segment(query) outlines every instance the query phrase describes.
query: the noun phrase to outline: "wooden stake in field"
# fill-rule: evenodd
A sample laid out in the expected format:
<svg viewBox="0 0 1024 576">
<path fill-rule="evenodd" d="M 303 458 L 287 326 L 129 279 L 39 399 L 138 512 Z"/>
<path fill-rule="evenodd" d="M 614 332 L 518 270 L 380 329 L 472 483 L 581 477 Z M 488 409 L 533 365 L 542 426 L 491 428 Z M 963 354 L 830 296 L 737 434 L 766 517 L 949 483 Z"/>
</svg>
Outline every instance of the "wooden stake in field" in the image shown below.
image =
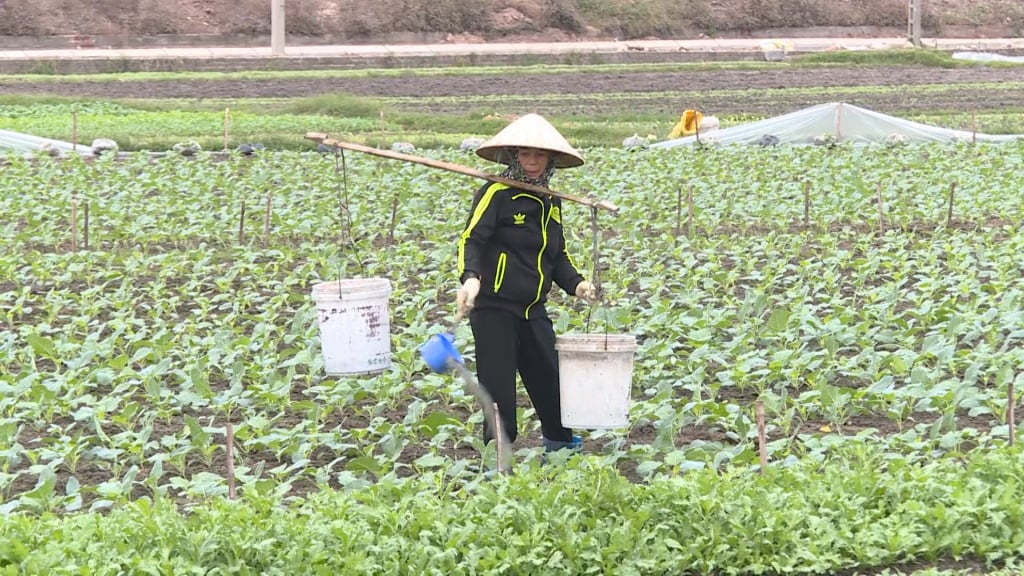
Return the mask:
<svg viewBox="0 0 1024 576">
<path fill-rule="evenodd" d="M 266 201 L 264 228 L 264 240 L 265 246 L 269 244 L 271 216 L 272 202 L 272 192 L 268 190 Z"/>
<path fill-rule="evenodd" d="M 687 200 L 688 210 L 688 237 L 691 241 L 694 237 L 694 231 L 695 223 L 694 212 L 693 185 L 691 184 L 688 188 Z"/>
<path fill-rule="evenodd" d="M 387 246 L 392 246 L 395 241 L 395 231 L 397 220 L 397 215 L 399 204 L 399 195 L 397 189 L 393 195 L 393 200 L 391 214 L 391 218 L 387 240 Z"/>
<path fill-rule="evenodd" d="M 977 132 L 976 113 L 975 109 L 972 108 L 971 116 L 972 132 L 972 144 L 976 143 Z"/>
<path fill-rule="evenodd" d="M 228 150 L 229 146 L 229 136 L 230 116 L 230 112 L 229 108 L 226 108 L 224 118 L 224 151 Z"/>
<path fill-rule="evenodd" d="M 385 150 L 380 150 L 357 144 L 340 141 L 328 138 L 326 134 L 310 132 L 306 134 L 305 138 L 331 147 L 356 151 L 386 158 L 419 164 L 511 186 L 521 190 L 529 191 L 548 195 L 584 205 L 590 207 L 596 207 L 616 214 L 619 209 L 616 205 L 606 200 L 596 200 L 562 192 L 558 192 L 545 187 L 526 183 L 496 175 L 491 174 L 472 168 L 451 163 Z"/>
<path fill-rule="evenodd" d="M 950 192 L 949 197 L 947 219 L 947 227 L 950 227 L 952 224 L 953 215 L 954 211 L 954 199 L 955 191 L 957 186 L 957 182 L 952 182 L 950 188 Z"/>
<path fill-rule="evenodd" d="M 879 221 L 879 232 L 884 235 L 885 231 L 884 210 L 882 196 L 882 184 L 879 182 L 876 186 Z"/>
<path fill-rule="evenodd" d="M 842 134 L 842 118 L 843 106 L 841 102 L 837 106 L 836 127 L 836 141 L 837 145 L 841 140 Z"/>
<path fill-rule="evenodd" d="M 600 297 L 601 294 L 601 270 L 599 260 L 599 235 L 598 212 L 596 207 L 591 207 L 591 221 L 592 243 L 592 261 L 593 269 L 592 278 L 595 291 Z"/>
<path fill-rule="evenodd" d="M 676 221 L 674 232 L 674 239 L 678 239 L 681 234 L 681 222 L 682 200 L 682 188 L 678 186 L 677 191 Z"/>
<path fill-rule="evenodd" d="M 809 218 L 810 196 L 811 183 L 809 182 L 805 182 L 804 189 L 804 226 L 807 227 L 809 226 Z"/>
<path fill-rule="evenodd" d="M 89 233 L 90 211 L 90 205 L 88 201 L 86 201 L 83 206 L 84 210 L 83 227 L 83 246 L 85 250 L 89 250 Z"/>
<path fill-rule="evenodd" d="M 385 126 L 384 111 L 380 109 L 380 122 L 381 142 L 382 146 L 386 140 L 386 131 Z"/>
<path fill-rule="evenodd" d="M 767 463 L 766 438 L 765 410 L 763 401 L 759 399 L 756 404 L 756 413 L 758 440 L 758 444 L 760 464 L 760 472 L 762 475 L 766 473 Z"/>
<path fill-rule="evenodd" d="M 77 107 L 72 107 L 72 141 L 73 151 L 77 152 L 78 126 L 77 111 Z"/>
<path fill-rule="evenodd" d="M 243 198 L 241 205 L 241 211 L 239 220 L 238 231 L 238 244 L 244 244 L 244 223 L 246 208 L 246 204 Z"/>
<path fill-rule="evenodd" d="M 226 472 L 228 488 L 228 497 L 233 500 L 236 496 L 235 483 L 235 473 L 233 457 L 233 447 L 234 439 L 232 423 L 228 422 L 226 425 L 226 442 L 225 446 L 226 452 Z"/>
<path fill-rule="evenodd" d="M 496 429 L 494 435 L 496 444 L 497 474 L 500 475 L 504 473 L 504 453 L 503 438 L 505 435 L 502 427 L 502 423 L 500 413 L 498 409 L 498 405 L 495 401 L 492 405 L 494 416 L 494 424 Z"/>
<path fill-rule="evenodd" d="M 78 251 L 78 241 L 77 239 L 78 235 L 77 212 L 78 202 L 76 197 L 72 195 L 71 208 L 71 244 L 73 253 Z"/>
<path fill-rule="evenodd" d="M 1012 378 L 1008 384 L 1008 408 L 1007 417 L 1009 436 L 1009 444 L 1012 448 L 1015 442 L 1015 392 Z"/>
</svg>

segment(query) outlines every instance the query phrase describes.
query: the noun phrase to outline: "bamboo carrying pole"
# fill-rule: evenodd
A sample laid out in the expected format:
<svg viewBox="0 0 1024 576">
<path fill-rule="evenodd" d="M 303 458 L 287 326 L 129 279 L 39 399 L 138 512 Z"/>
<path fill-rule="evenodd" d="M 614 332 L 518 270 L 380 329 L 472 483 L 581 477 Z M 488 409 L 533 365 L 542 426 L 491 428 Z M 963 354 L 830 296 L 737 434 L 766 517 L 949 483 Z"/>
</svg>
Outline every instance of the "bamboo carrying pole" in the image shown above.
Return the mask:
<svg viewBox="0 0 1024 576">
<path fill-rule="evenodd" d="M 306 139 L 319 142 L 327 146 L 361 152 L 391 159 L 414 163 L 508 185 L 523 190 L 545 194 L 581 204 L 586 206 L 599 208 L 616 214 L 619 209 L 616 205 L 606 200 L 596 200 L 566 193 L 553 191 L 545 187 L 521 182 L 460 165 L 411 155 L 373 148 L 357 144 L 344 142 L 328 138 L 326 134 L 310 132 L 306 134 Z"/>
</svg>

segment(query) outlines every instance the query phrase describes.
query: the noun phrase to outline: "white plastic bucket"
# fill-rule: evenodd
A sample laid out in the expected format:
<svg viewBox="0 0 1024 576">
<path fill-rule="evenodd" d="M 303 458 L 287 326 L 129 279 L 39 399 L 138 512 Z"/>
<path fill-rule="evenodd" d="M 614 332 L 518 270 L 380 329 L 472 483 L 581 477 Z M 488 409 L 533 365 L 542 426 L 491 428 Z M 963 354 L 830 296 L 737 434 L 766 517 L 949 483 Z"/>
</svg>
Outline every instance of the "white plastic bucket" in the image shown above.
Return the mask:
<svg viewBox="0 0 1024 576">
<path fill-rule="evenodd" d="M 323 282 L 314 284 L 312 294 L 316 306 L 325 371 L 328 375 L 369 374 L 382 372 L 391 366 L 390 324 L 387 302 L 392 290 L 388 279 L 372 278 L 368 279 L 346 279 Z"/>
<path fill-rule="evenodd" d="M 618 334 L 567 334 L 557 336 L 555 344 L 559 360 L 561 415 L 562 425 L 569 428 L 600 429 L 628 427 L 634 353 L 637 347 L 635 336 Z"/>
</svg>

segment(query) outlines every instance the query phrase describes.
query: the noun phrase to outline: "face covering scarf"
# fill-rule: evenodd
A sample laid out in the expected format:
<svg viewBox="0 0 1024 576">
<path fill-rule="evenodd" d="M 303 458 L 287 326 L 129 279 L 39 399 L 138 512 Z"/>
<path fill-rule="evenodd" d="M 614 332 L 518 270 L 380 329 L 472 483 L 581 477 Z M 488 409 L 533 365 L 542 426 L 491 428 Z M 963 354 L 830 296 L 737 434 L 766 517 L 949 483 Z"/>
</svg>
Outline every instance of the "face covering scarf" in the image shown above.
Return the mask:
<svg viewBox="0 0 1024 576">
<path fill-rule="evenodd" d="M 550 180 L 555 171 L 555 164 L 553 156 L 549 157 L 548 164 L 544 171 L 538 178 L 530 178 L 526 173 L 518 159 L 518 148 L 511 148 L 506 153 L 512 155 L 507 168 L 502 172 L 501 176 L 507 178 L 530 184 L 547 187 Z"/>
</svg>

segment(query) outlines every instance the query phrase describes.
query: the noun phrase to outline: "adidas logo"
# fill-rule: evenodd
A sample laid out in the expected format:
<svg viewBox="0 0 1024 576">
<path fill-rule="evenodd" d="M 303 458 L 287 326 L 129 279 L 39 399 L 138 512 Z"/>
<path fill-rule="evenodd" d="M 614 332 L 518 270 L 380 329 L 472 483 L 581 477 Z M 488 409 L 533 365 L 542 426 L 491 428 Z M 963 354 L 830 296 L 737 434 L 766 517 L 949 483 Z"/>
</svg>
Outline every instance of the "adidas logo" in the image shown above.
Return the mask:
<svg viewBox="0 0 1024 576">
<path fill-rule="evenodd" d="M 522 213 L 518 213 L 513 215 L 513 220 L 515 225 L 521 225 L 525 224 L 526 215 Z"/>
</svg>

